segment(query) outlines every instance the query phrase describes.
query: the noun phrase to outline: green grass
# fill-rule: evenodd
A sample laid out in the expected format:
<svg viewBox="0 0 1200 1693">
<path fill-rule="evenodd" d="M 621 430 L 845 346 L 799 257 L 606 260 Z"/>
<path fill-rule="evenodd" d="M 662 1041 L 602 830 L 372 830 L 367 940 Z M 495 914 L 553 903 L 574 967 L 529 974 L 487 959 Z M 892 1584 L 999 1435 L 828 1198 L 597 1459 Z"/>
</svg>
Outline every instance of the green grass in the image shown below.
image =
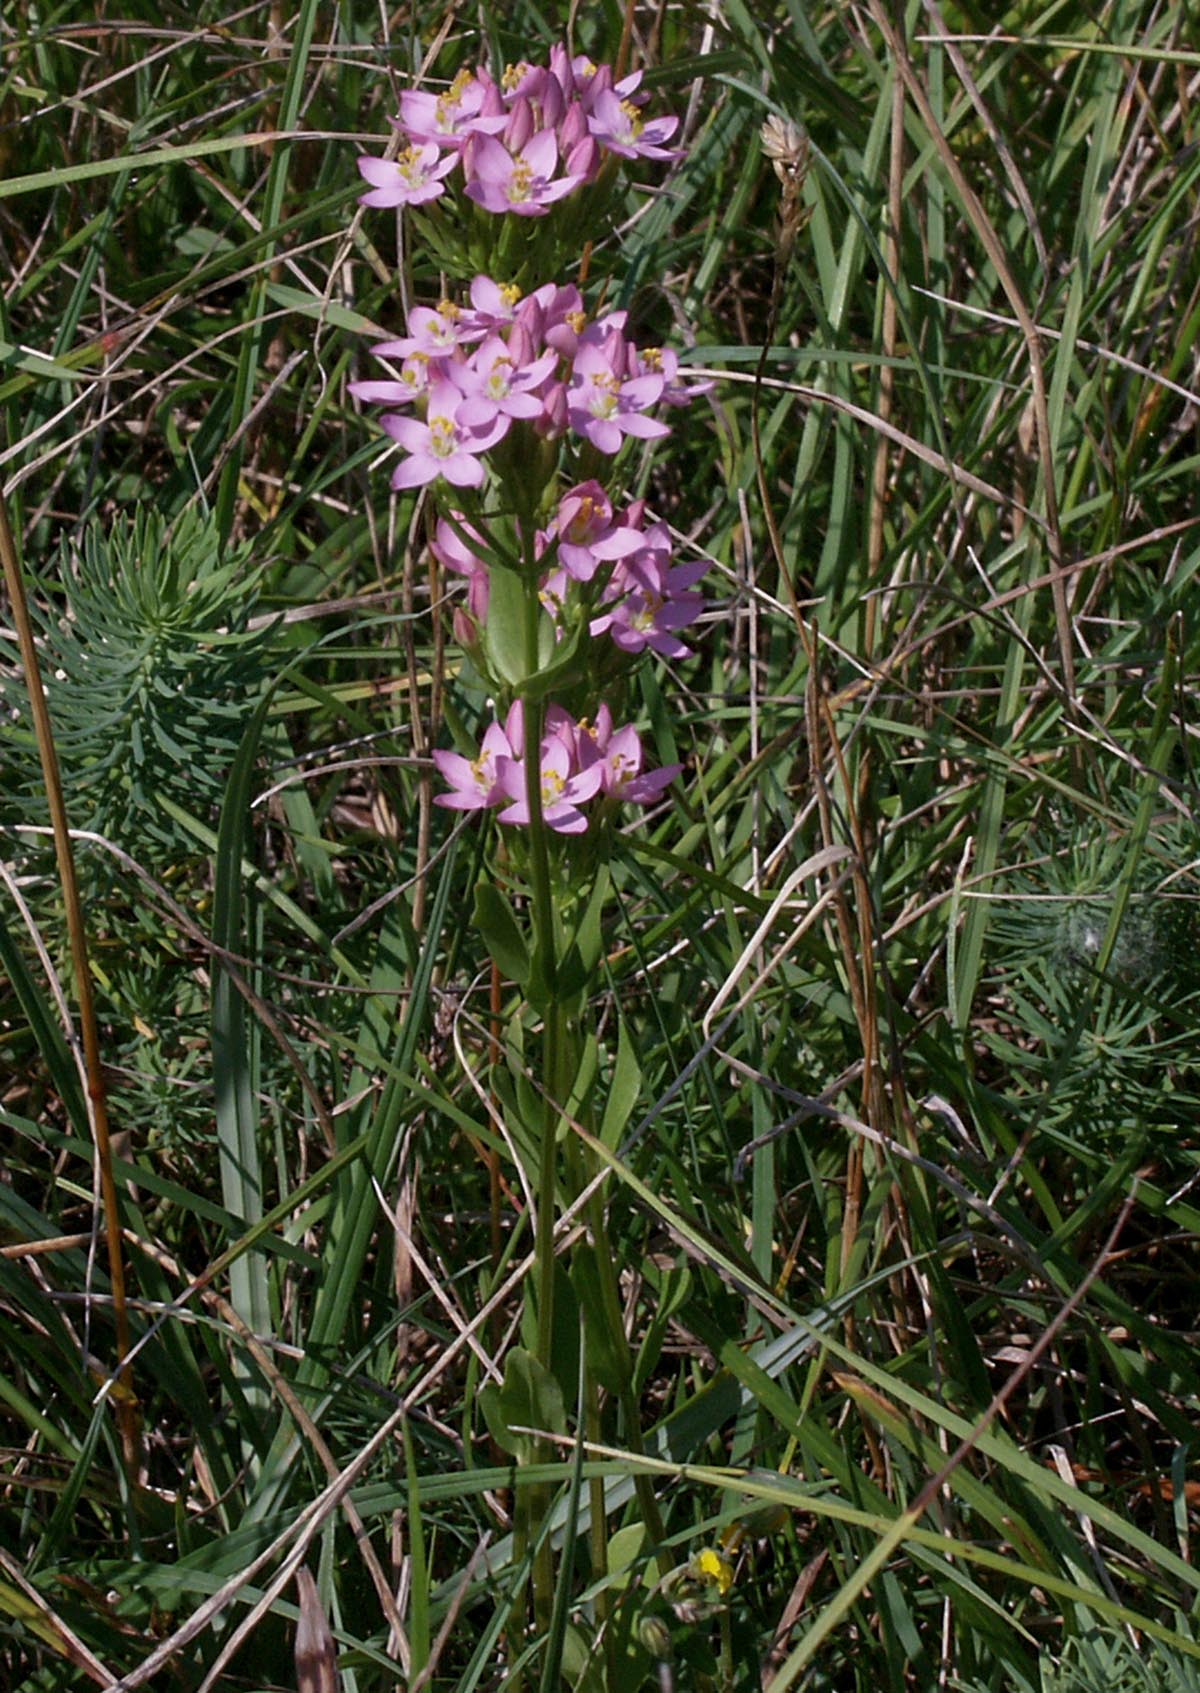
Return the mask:
<svg viewBox="0 0 1200 1693">
<path fill-rule="evenodd" d="M 606 1171 L 601 1204 L 634 1367 L 630 1392 L 575 1393 L 604 1297 L 565 1241 L 552 1342 L 564 1440 L 515 1453 L 488 1390 L 519 1345 L 533 1235 L 513 1125 L 538 1118 L 536 1019 L 491 972 L 474 905 L 501 833 L 434 807 L 430 752 L 487 721 L 485 689 L 432 608 L 424 508 L 388 491 L 377 429 L 348 396 L 374 327 L 400 333 L 402 298 L 437 299 L 439 255 L 358 203 L 357 152 L 384 148 L 397 99 L 445 28 L 430 75 L 549 50 L 567 10 L 526 3 L 474 13 L 344 6 L 89 8 L 14 0 L 0 23 L 0 487 L 18 541 L 76 845 L 120 1196 L 142 1454 L 130 1474 L 112 1394 L 117 1332 L 74 1028 L 78 993 L 14 619 L 0 619 L 0 1683 L 22 1693 L 114 1685 L 173 1693 L 296 1688 L 297 1565 L 314 1576 L 346 1693 L 500 1688 L 528 1649 L 525 1687 L 1058 1692 L 1197 1685 L 1195 1246 L 1200 1225 L 1195 731 L 1199 283 L 1196 53 L 1181 7 L 906 8 L 900 44 L 892 7 L 636 10 L 632 46 L 662 108 L 690 114 L 681 166 L 638 165 L 594 239 L 588 283 L 718 378 L 626 479 L 711 565 L 695 658 L 638 674 L 629 703 L 658 762 L 687 765 L 671 799 L 621 839 L 596 947 L 597 1108 L 561 1156 Z M 778 272 L 780 188 L 757 138 L 770 113 L 798 120 L 811 140 L 802 228 Z M 520 1529 L 529 1500 L 554 1549 L 557 1600 L 540 1633 L 511 1620 L 538 1553 Z M 578 46 L 611 60 L 624 18 L 614 3 L 579 10 Z M 734 1574 L 726 1593 L 696 1559 L 721 1546 Z"/>
</svg>

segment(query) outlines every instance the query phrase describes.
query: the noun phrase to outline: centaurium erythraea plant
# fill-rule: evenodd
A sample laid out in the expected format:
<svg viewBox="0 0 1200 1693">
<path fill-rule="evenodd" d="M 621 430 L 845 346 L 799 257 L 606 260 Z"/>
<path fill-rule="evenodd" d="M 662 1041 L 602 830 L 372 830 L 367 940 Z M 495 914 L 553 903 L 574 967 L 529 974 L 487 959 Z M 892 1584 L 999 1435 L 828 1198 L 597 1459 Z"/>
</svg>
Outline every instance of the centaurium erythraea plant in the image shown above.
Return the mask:
<svg viewBox="0 0 1200 1693">
<path fill-rule="evenodd" d="M 515 914 L 494 877 L 476 889 L 476 917 L 496 967 L 520 986 L 524 1010 L 538 1013 L 543 1099 L 526 1114 L 537 1186 L 528 1379 L 549 1381 L 555 1373 L 556 1211 L 561 1181 L 573 1184 L 588 1160 L 559 1158 L 561 1100 L 570 1095 L 581 1120 L 594 1121 L 594 1100 L 571 1093 L 570 1077 L 583 1074 L 586 960 L 579 901 L 599 912 L 607 885 L 602 837 L 626 806 L 654 806 L 681 772 L 680 764 L 648 769 L 641 737 L 605 697 L 648 652 L 674 658 L 687 652 L 677 633 L 700 614 L 699 565 L 673 562 L 670 530 L 637 499 L 622 509 L 612 490 L 630 440 L 646 450 L 671 434 L 657 411 L 686 403 L 694 393 L 671 350 L 639 346 L 624 311 L 587 305 L 579 283 L 541 280 L 603 233 L 600 212 L 624 161 L 671 160 L 676 117 L 647 117 L 639 72 L 626 77 L 557 46 L 544 66 L 521 63 L 495 79 L 484 66 L 460 74 L 443 94 L 407 91 L 397 120 L 405 143 L 398 160 L 360 159 L 369 205 L 401 207 L 451 276 L 471 284 L 409 311 L 404 336 L 375 344 L 387 373 L 352 385 L 355 398 L 385 407 L 382 426 L 400 450 L 391 479 L 395 490 L 426 490 L 437 521 L 430 555 L 467 588 L 454 613 L 454 633 L 494 696 L 507 702 L 475 747 L 435 751 L 434 764 L 445 786 L 435 803 L 462 814 L 486 812 L 519 835 L 503 856 L 527 900 L 523 918 Z M 514 1522 L 514 1565 L 529 1555 L 535 1620 L 548 1626 L 555 1603 L 554 1552 L 541 1524 L 545 1503 L 531 1496 L 529 1512 Z M 608 1340 L 615 1357 L 628 1351 L 601 1202 L 587 1213 L 593 1243 L 589 1274 L 603 1283 L 602 1309 L 617 1314 Z M 638 1494 L 651 1537 L 661 1543 L 664 1527 L 647 1479 Z M 517 1625 L 524 1595 L 517 1589 L 511 1619 Z M 595 211 L 580 198 L 595 184 Z"/>
<path fill-rule="evenodd" d="M 601 460 L 614 460 L 628 441 L 663 441 L 671 432 L 656 410 L 684 404 L 706 385 L 687 383 L 672 349 L 637 346 L 621 309 L 590 317 L 578 286 L 547 281 L 523 295 L 513 281 L 477 270 L 464 301 L 448 296 L 410 309 L 404 335 L 375 343 L 387 375 L 350 384 L 356 399 L 385 407 L 380 425 L 400 450 L 391 483 L 399 491 L 429 488 L 442 508 L 430 551 L 446 570 L 466 578 L 466 605 L 455 611 L 455 634 L 489 676 L 489 623 L 495 569 L 529 571 L 551 641 L 573 656 L 568 685 L 576 701 L 601 672 L 613 677 L 648 650 L 672 659 L 689 653 L 677 636 L 704 608 L 695 587 L 704 565 L 674 565 L 667 525 L 648 521 L 644 501 L 618 511 L 595 473 Z M 406 143 L 396 160 L 361 157 L 365 205 L 434 208 L 453 184 L 484 214 L 540 220 L 620 160 L 672 160 L 676 117 L 646 118 L 640 72 L 617 80 L 611 68 L 555 47 L 546 65 L 518 64 L 495 79 L 485 65 L 460 73 L 444 92 L 405 91 L 396 121 Z M 621 803 L 648 804 L 659 798 L 681 767 L 646 771 L 641 741 L 633 724 L 616 725 L 606 702 L 581 717 L 551 702 L 541 708 L 539 746 L 525 748 L 525 711 L 510 667 L 492 678 L 499 692 L 518 692 L 503 721 L 490 724 L 475 755 L 439 750 L 434 760 L 447 788 L 437 803 L 460 811 L 495 810 L 501 823 L 528 827 L 536 797 L 542 825 L 558 834 L 580 834 Z M 488 531 L 502 512 L 507 544 L 495 545 Z"/>
</svg>

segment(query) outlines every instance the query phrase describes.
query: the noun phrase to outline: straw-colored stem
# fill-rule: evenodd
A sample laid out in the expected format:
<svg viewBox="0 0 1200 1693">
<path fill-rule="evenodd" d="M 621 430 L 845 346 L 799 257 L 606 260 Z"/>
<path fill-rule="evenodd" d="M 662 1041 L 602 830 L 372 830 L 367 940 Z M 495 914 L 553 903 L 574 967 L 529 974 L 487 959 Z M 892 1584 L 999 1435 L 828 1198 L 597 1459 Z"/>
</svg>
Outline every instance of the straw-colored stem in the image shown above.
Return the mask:
<svg viewBox="0 0 1200 1693">
<path fill-rule="evenodd" d="M 72 957 L 90 1116 L 100 1183 L 115 1321 L 117 1384 L 113 1395 L 127 1473 L 134 1484 L 139 1473 L 141 1450 L 139 1409 L 130 1366 L 125 1361 L 131 1350 L 118 1199 L 113 1171 L 111 1142 L 85 930 L 58 761 L 26 597 L 22 569 L 5 501 L 0 493 L 0 558 L 18 640 L 48 803 Z"/>
</svg>

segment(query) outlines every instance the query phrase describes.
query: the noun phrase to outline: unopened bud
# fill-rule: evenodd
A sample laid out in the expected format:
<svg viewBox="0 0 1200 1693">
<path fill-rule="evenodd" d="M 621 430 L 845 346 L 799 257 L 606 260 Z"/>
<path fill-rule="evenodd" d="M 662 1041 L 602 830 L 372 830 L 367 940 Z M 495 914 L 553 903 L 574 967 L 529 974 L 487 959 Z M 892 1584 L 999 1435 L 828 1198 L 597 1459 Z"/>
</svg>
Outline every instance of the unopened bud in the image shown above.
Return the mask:
<svg viewBox="0 0 1200 1693">
<path fill-rule="evenodd" d="M 644 1649 L 655 1658 L 662 1661 L 669 1661 L 673 1654 L 672 1640 L 670 1631 L 661 1619 L 652 1615 L 642 1616 L 638 1624 L 638 1633 L 640 1642 Z"/>
</svg>

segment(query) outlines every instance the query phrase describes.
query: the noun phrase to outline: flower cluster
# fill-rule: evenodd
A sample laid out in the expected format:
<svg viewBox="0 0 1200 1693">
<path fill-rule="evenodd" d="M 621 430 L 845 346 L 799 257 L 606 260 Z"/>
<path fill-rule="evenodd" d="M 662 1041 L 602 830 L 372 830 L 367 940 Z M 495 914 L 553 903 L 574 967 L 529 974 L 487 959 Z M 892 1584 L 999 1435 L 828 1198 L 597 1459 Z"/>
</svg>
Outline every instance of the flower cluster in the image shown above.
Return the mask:
<svg viewBox="0 0 1200 1693">
<path fill-rule="evenodd" d="M 648 649 L 670 659 L 691 656 L 677 632 L 695 622 L 705 607 L 703 596 L 693 590 L 707 569 L 703 560 L 673 565 L 670 531 L 664 522 L 646 523 L 645 501 L 635 501 L 618 516 L 600 483 L 590 479 L 561 496 L 551 526 L 536 532 L 534 556 L 551 566 L 540 576 L 539 597 L 560 636 L 581 614 L 587 617 L 591 637 L 606 635 L 620 651 L 634 656 Z M 490 580 L 484 540 L 459 512 L 439 520 L 431 550 L 445 569 L 468 578 L 467 616 L 455 622 L 462 643 L 472 647 L 488 614 Z"/>
<path fill-rule="evenodd" d="M 618 511 L 594 472 L 630 438 L 652 442 L 671 433 L 657 411 L 684 404 L 710 385 L 685 381 L 672 349 L 639 347 L 627 333 L 627 313 L 603 309 L 589 319 L 579 287 L 548 282 L 523 295 L 515 284 L 479 272 L 462 298 L 411 308 L 403 335 L 374 344 L 385 373 L 349 385 L 356 399 L 384 407 L 380 426 L 401 450 L 391 476 L 397 491 L 428 487 L 444 500 L 431 551 L 444 568 L 467 578 L 467 596 L 454 613 L 454 631 L 493 688 L 519 696 L 502 720 L 492 721 L 475 756 L 439 750 L 434 761 L 448 788 L 437 803 L 464 812 L 495 809 L 503 824 L 529 825 L 533 815 L 558 834 L 578 835 L 621 803 L 648 804 L 659 797 L 680 767 L 647 771 L 634 725 L 617 726 L 607 703 L 579 718 L 560 704 L 522 708 L 538 666 L 555 665 L 557 683 L 577 709 L 646 650 L 671 659 L 690 654 L 679 634 L 701 614 L 703 562 L 675 564 L 667 524 L 650 519 L 642 499 Z M 516 65 L 497 82 L 484 67 L 460 73 L 443 93 L 404 92 L 397 121 L 406 143 L 398 159 L 359 158 L 368 206 L 419 206 L 437 202 L 460 171 L 463 194 L 484 211 L 536 218 L 602 173 L 607 157 L 670 159 L 677 118 L 644 119 L 640 72 L 625 77 L 557 47 L 546 66 Z M 493 250 L 507 252 L 519 227 L 507 224 Z M 564 222 L 545 225 L 550 238 L 569 240 Z M 524 745 L 527 714 L 537 748 Z"/>
<path fill-rule="evenodd" d="M 538 775 L 543 823 L 558 833 L 584 833 L 589 822 L 582 808 L 591 801 L 644 804 L 653 801 L 683 768 L 677 765 L 644 772 L 641 741 L 632 725 L 615 728 L 608 705 L 601 705 L 593 722 L 574 719 L 559 706 L 548 706 L 538 754 Z M 468 811 L 500 807 L 499 822 L 526 825 L 530 819 L 523 708 L 519 699 L 511 706 L 503 725 L 494 720 L 484 735 L 479 755 L 474 760 L 450 751 L 435 751 L 434 760 L 450 791 L 437 797 L 436 803 L 452 809 Z"/>
<path fill-rule="evenodd" d="M 461 167 L 467 196 L 486 211 L 532 217 L 545 215 L 551 205 L 597 177 L 606 154 L 669 160 L 677 155 L 665 145 L 679 124 L 674 115 L 645 122 L 640 71 L 616 81 L 611 66 L 599 66 L 558 46 L 551 50 L 549 66 L 511 65 L 498 84 L 485 66 L 462 71 L 442 94 L 413 90 L 402 93 L 397 123 L 407 143 L 396 160 L 360 156 L 357 166 L 370 187 L 361 203 L 372 206 L 422 205 L 441 196 L 455 167 Z"/>
<path fill-rule="evenodd" d="M 436 307 L 418 306 L 409 313 L 407 336 L 376 343 L 374 356 L 399 362 L 399 375 L 351 383 L 350 391 L 362 401 L 413 408 L 418 416 L 386 412 L 381 425 L 406 453 L 391 478 L 395 489 L 413 488 L 442 478 L 459 487 L 480 488 L 486 477 L 481 457 L 504 437 L 515 420 L 526 420 L 541 437 L 570 432 L 607 456 L 616 455 L 626 437 L 654 439 L 669 435 L 669 426 L 649 414 L 656 405 L 681 405 L 708 386 L 682 382 L 677 356 L 670 348 L 638 348 L 625 334 L 627 314 L 617 309 L 589 322 L 577 287 L 546 284 L 523 298 L 515 288 L 479 274 L 471 284 L 468 307 L 444 299 Z"/>
</svg>

